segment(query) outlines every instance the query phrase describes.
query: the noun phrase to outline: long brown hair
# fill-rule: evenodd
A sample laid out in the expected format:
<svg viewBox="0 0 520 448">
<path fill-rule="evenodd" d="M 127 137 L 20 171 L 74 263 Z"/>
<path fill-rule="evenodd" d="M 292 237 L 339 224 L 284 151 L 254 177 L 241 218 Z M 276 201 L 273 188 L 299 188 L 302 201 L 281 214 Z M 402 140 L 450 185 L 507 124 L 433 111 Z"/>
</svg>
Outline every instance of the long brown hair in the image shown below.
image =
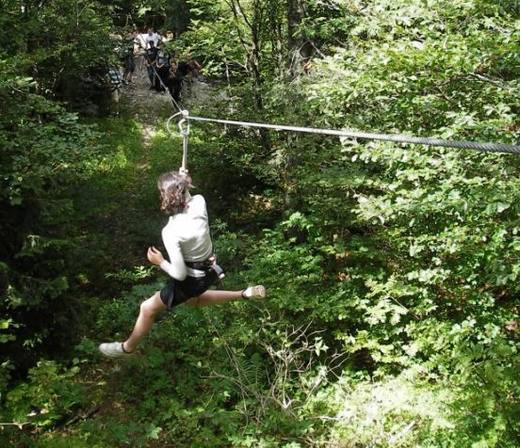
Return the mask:
<svg viewBox="0 0 520 448">
<path fill-rule="evenodd" d="M 184 211 L 186 204 L 186 193 L 192 186 L 190 176 L 186 174 L 173 171 L 173 172 L 164 173 L 159 177 L 157 185 L 161 196 L 161 209 L 170 216 Z"/>
</svg>

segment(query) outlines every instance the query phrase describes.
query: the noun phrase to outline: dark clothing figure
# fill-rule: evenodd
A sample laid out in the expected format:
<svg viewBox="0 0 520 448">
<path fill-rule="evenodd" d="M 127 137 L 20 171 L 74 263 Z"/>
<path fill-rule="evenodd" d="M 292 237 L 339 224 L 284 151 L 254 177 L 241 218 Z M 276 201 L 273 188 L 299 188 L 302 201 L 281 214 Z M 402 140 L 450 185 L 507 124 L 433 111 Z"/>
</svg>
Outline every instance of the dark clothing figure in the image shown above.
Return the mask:
<svg viewBox="0 0 520 448">
<path fill-rule="evenodd" d="M 194 80 L 199 79 L 200 69 L 201 71 L 202 67 L 195 59 L 191 58 L 186 62 L 187 66 L 185 70 L 187 72 L 184 78 L 184 82 L 186 85 L 188 93 L 191 94 L 193 84 Z"/>
<path fill-rule="evenodd" d="M 136 67 L 135 66 L 135 60 L 133 52 L 125 56 L 124 63 L 125 77 L 126 79 L 126 75 L 135 73 L 134 72 Z"/>
<path fill-rule="evenodd" d="M 187 72 L 187 64 L 183 62 L 177 63 L 179 64 L 174 63 L 170 66 L 168 81 L 166 84 L 171 95 L 175 100 L 179 102 L 181 98 L 182 85 L 183 79 Z"/>
<path fill-rule="evenodd" d="M 161 50 L 158 54 L 156 61 L 156 69 L 158 75 L 155 80 L 155 89 L 160 92 L 165 91 L 163 85 L 167 85 L 168 81 L 169 74 L 170 68 L 170 58 L 169 54 L 162 51 Z"/>
<path fill-rule="evenodd" d="M 151 88 L 154 88 L 155 84 L 155 74 L 154 70 L 158 53 L 158 49 L 155 46 L 151 45 L 150 48 L 146 49 L 145 57 L 148 74 L 151 84 Z"/>
<path fill-rule="evenodd" d="M 168 88 L 170 93 L 177 102 L 181 102 L 182 80 L 174 77 L 169 79 Z"/>
<path fill-rule="evenodd" d="M 200 69 L 202 68 L 199 63 L 192 59 L 189 61 L 182 61 L 176 64 L 175 62 L 170 65 L 169 74 L 166 84 L 170 93 L 175 100 L 179 102 L 181 99 L 181 95 L 183 87 L 183 84 L 193 76 L 197 76 Z"/>
<path fill-rule="evenodd" d="M 191 71 L 191 67 L 189 63 L 185 62 L 179 62 L 178 66 L 177 67 L 177 71 L 176 75 L 182 79 L 187 76 L 190 71 Z"/>
<path fill-rule="evenodd" d="M 128 42 L 124 51 L 122 60 L 124 69 L 123 77 L 124 81 L 128 82 L 132 82 L 132 76 L 135 70 L 136 66 L 135 62 L 134 49 L 135 40 L 133 39 Z"/>
</svg>

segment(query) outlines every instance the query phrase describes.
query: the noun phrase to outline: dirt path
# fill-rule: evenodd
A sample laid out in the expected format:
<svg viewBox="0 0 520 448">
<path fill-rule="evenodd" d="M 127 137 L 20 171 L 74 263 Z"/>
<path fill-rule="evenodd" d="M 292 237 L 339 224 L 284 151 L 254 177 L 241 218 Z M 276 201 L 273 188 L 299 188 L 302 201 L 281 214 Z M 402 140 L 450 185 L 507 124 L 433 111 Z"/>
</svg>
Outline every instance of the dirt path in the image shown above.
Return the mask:
<svg viewBox="0 0 520 448">
<path fill-rule="evenodd" d="M 131 112 L 142 124 L 157 125 L 158 120 L 166 118 L 176 111 L 167 92 L 160 93 L 150 89 L 150 83 L 144 62 L 142 56 L 136 57 L 136 70 L 134 74 L 134 83 L 125 87 L 122 96 L 122 108 Z M 195 107 L 206 104 L 211 101 L 224 99 L 225 95 L 219 93 L 208 83 L 195 79 L 188 85 L 185 83 L 183 90 L 183 102 L 179 105 L 186 108 Z"/>
<path fill-rule="evenodd" d="M 133 83 L 126 86 L 123 91 L 122 100 L 122 107 L 127 110 L 132 112 L 136 117 L 145 122 L 150 121 L 155 121 L 158 117 L 158 111 L 162 111 L 165 107 L 171 107 L 171 103 L 166 93 L 160 93 L 150 89 L 150 82 L 142 56 L 136 57 L 136 70 L 133 79 Z"/>
</svg>

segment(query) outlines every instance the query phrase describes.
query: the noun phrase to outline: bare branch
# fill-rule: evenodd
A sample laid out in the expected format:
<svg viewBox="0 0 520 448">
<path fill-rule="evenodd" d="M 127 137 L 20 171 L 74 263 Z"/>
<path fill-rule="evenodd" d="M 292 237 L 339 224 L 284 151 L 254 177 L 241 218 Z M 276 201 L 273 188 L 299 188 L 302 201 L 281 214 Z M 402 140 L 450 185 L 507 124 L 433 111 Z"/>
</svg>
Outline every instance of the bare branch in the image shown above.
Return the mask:
<svg viewBox="0 0 520 448">
<path fill-rule="evenodd" d="M 231 0 L 232 2 L 236 2 L 236 4 L 247 26 L 252 30 L 253 30 L 253 26 L 247 17 L 247 16 L 239 0 Z"/>
</svg>

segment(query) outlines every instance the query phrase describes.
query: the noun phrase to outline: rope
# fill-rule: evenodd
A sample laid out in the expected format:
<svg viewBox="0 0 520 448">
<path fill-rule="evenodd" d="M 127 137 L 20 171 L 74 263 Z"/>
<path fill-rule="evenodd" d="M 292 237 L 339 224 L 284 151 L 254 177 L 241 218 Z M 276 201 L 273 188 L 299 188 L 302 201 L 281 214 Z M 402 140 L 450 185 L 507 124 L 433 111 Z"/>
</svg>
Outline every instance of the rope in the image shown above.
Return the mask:
<svg viewBox="0 0 520 448">
<path fill-rule="evenodd" d="M 188 152 L 188 141 L 190 129 L 189 118 L 189 112 L 186 110 L 182 111 L 183 118 L 179 121 L 178 125 L 181 134 L 183 138 L 183 152 L 182 163 L 181 167 L 182 171 L 187 172 Z"/>
<path fill-rule="evenodd" d="M 156 77 L 157 77 L 161 85 L 170 98 L 173 106 L 177 108 L 179 112 L 171 116 L 166 123 L 167 129 L 171 134 L 170 124 L 172 119 L 180 115 L 183 117 L 178 123 L 179 130 L 181 135 L 183 139 L 183 152 L 182 163 L 181 167 L 179 171 L 187 173 L 188 171 L 187 167 L 188 159 L 188 144 L 190 128 L 189 119 L 189 111 L 181 109 L 179 105 L 163 82 L 161 78 L 152 64 L 151 66 Z"/>
<path fill-rule="evenodd" d="M 416 137 L 400 134 L 387 134 L 371 133 L 343 130 L 325 129 L 261 123 L 239 121 L 190 116 L 190 120 L 246 127 L 251 127 L 268 129 L 272 129 L 276 131 L 286 131 L 306 133 L 364 139 L 369 140 L 390 141 L 398 143 L 404 143 L 425 145 L 477 150 L 483 152 L 506 153 L 520 153 L 520 145 L 516 145 L 497 143 L 482 143 L 470 141 L 456 141 L 433 138 L 421 137 Z"/>
<path fill-rule="evenodd" d="M 173 106 L 177 108 L 179 112 L 176 113 L 170 117 L 167 121 L 166 126 L 169 133 L 172 134 L 171 127 L 170 129 L 171 120 L 177 116 L 182 115 L 182 119 L 178 123 L 179 130 L 181 135 L 183 139 L 183 152 L 182 163 L 181 167 L 179 171 L 188 172 L 187 166 L 188 162 L 188 145 L 190 129 L 189 118 L 189 112 L 181 108 L 161 79 L 153 65 L 151 65 L 154 72 L 154 76 L 158 77 L 159 81 L 161 85 L 165 90 L 169 96 L 172 102 Z"/>
<path fill-rule="evenodd" d="M 151 66 L 155 77 L 158 77 L 157 78 L 172 102 L 172 105 L 182 114 L 183 110 L 179 105 L 179 104 L 171 94 L 169 90 L 162 80 L 157 71 L 154 65 L 149 65 Z"/>
<path fill-rule="evenodd" d="M 500 153 L 520 153 L 520 145 L 496 143 L 450 140 L 441 139 L 429 137 L 416 137 L 403 134 L 393 134 L 371 133 L 355 131 L 327 129 L 263 123 L 249 122 L 190 116 L 188 111 L 182 109 L 162 80 L 157 71 L 155 66 L 151 65 L 154 75 L 158 78 L 161 85 L 170 98 L 173 106 L 179 111 L 170 117 L 167 122 L 167 129 L 171 132 L 169 125 L 172 119 L 180 115 L 184 116 L 178 123 L 181 135 L 183 138 L 183 150 L 182 169 L 187 170 L 189 124 L 189 120 L 191 120 L 237 126 L 270 129 L 277 131 L 285 131 L 354 138 L 358 139 L 382 141 L 388 141 L 398 143 L 416 144 L 421 145 L 475 150 L 483 152 Z M 132 23 L 133 19 L 130 15 Z M 186 123 L 186 127 L 182 126 Z"/>
</svg>

